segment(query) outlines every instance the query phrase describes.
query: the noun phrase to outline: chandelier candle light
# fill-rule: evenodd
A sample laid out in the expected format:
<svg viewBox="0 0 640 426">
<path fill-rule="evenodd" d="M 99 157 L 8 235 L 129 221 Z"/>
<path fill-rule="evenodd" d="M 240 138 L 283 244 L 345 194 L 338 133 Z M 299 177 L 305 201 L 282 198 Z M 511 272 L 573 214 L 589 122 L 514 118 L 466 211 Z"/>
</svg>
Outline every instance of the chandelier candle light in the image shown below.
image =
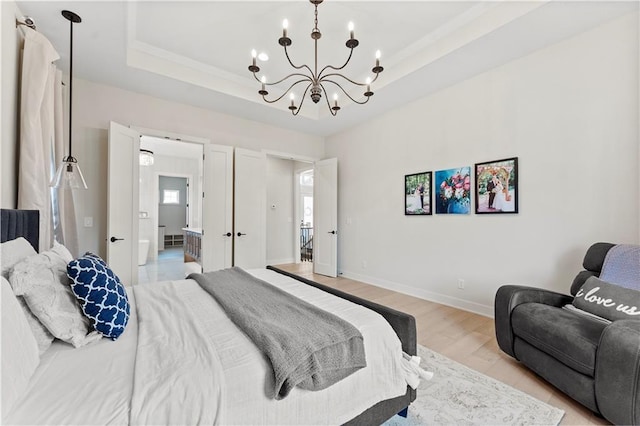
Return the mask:
<svg viewBox="0 0 640 426">
<path fill-rule="evenodd" d="M 315 7 L 314 27 L 311 33 L 311 37 L 314 41 L 315 61 L 313 70 L 306 64 L 298 66 L 291 61 L 287 48 L 292 44 L 292 40 L 288 36 L 288 22 L 285 18 L 283 25 L 283 33 L 278 42 L 284 49 L 285 55 L 290 65 L 298 71 L 288 75 L 281 79 L 272 83 L 267 83 L 265 76 L 257 77 L 260 69 L 256 64 L 257 52 L 252 49 L 252 64 L 248 68 L 256 80 L 261 83 L 261 88 L 258 92 L 262 97 L 264 101 L 271 104 L 279 101 L 289 93 L 291 102 L 288 108 L 293 115 L 297 115 L 301 109 L 308 91 L 313 102 L 318 103 L 324 94 L 328 109 L 334 117 L 341 108 L 338 103 L 338 94 L 334 93 L 334 102 L 332 107 L 325 86 L 329 84 L 340 90 L 353 102 L 361 105 L 367 103 L 370 97 L 374 94 L 371 90 L 371 84 L 376 81 L 383 68 L 380 64 L 380 50 L 377 51 L 375 65 L 372 69 L 374 75 L 373 79 L 368 78 L 364 84 L 349 78 L 338 72 L 331 71 L 339 71 L 346 67 L 352 57 L 353 49 L 359 45 L 359 41 L 354 36 L 354 27 L 351 21 L 348 26 L 349 38 L 346 42 L 346 47 L 350 49 L 348 57 L 344 64 L 339 67 L 327 65 L 318 73 L 318 41 L 322 35 L 318 27 L 318 6 L 324 0 L 309 0 Z M 300 78 L 291 84 L 283 94 L 273 99 L 266 99 L 269 94 L 266 88 L 296 77 Z M 356 86 L 360 86 L 367 89 L 364 93 L 365 100 L 358 100 L 352 97 L 335 78 L 340 78 Z M 292 90 L 299 84 L 307 84 L 299 103 L 296 107 L 294 94 Z"/>
</svg>

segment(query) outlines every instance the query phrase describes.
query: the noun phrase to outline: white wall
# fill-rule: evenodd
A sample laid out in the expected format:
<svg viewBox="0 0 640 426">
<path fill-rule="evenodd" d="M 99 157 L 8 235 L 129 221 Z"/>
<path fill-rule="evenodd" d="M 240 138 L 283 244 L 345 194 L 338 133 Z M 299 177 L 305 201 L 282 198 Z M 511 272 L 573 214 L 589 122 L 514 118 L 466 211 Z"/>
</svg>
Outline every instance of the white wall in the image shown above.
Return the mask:
<svg viewBox="0 0 640 426">
<path fill-rule="evenodd" d="M 293 184 L 294 168 L 294 161 L 267 156 L 266 166 L 267 184 L 267 203 L 266 207 L 267 227 L 267 248 L 266 252 L 267 264 L 278 264 L 291 263 L 295 262 L 294 243 L 294 188 Z"/>
<path fill-rule="evenodd" d="M 187 179 L 178 177 L 168 176 L 160 176 L 159 181 L 159 191 L 160 201 L 158 207 L 158 219 L 160 225 L 165 225 L 165 229 L 166 235 L 179 235 L 184 233 L 183 228 L 185 228 L 189 220 L 186 215 Z M 179 190 L 179 204 L 174 205 L 162 204 L 163 191 L 168 189 Z"/>
<path fill-rule="evenodd" d="M 94 250 L 103 255 L 106 251 L 106 187 L 107 173 L 104 159 L 107 157 L 108 129 L 109 120 L 124 124 L 205 138 L 216 144 L 233 146 L 256 150 L 264 149 L 315 158 L 322 158 L 324 153 L 324 140 L 320 137 L 312 136 L 199 108 L 160 99 L 80 79 L 74 77 L 74 153 L 81 166 L 90 190 L 77 193 L 77 214 L 81 224 L 84 217 L 94 217 L 94 228 L 79 228 L 80 250 Z"/>
<path fill-rule="evenodd" d="M 18 108 L 20 80 L 20 49 L 23 42 L 22 29 L 15 28 L 15 19 L 23 16 L 14 2 L 2 1 L 0 5 L 1 39 L 1 56 L 0 79 L 1 83 L 0 90 L 0 155 L 0 205 L 4 208 L 17 208 L 17 176 L 19 125 L 18 127 L 19 112 Z"/>
<path fill-rule="evenodd" d="M 326 156 L 339 158 L 339 269 L 343 275 L 490 315 L 495 291 L 503 283 L 523 283 L 567 292 L 589 245 L 597 241 L 638 243 L 640 230 L 639 194 L 638 17 L 635 13 L 470 79 L 326 140 Z M 514 156 L 519 157 L 519 215 L 463 215 L 404 216 L 403 179 L 405 174 L 464 166 Z M 457 280 L 465 279 L 465 290 L 457 290 Z"/>
</svg>

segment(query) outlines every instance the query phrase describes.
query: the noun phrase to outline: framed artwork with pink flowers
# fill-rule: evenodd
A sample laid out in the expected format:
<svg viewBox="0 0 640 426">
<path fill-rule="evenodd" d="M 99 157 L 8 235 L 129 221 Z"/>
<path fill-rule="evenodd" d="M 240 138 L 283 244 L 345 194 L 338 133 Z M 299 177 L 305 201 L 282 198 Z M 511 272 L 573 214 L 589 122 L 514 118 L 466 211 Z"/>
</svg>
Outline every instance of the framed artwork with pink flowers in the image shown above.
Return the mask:
<svg viewBox="0 0 640 426">
<path fill-rule="evenodd" d="M 471 201 L 471 181 L 470 177 L 471 171 L 471 167 L 464 167 L 435 171 L 435 181 L 434 179 L 436 200 L 435 206 L 436 214 L 470 214 Z"/>
<path fill-rule="evenodd" d="M 475 210 L 476 214 L 491 214 L 518 213 L 518 157 L 511 158 L 475 164 Z"/>
</svg>

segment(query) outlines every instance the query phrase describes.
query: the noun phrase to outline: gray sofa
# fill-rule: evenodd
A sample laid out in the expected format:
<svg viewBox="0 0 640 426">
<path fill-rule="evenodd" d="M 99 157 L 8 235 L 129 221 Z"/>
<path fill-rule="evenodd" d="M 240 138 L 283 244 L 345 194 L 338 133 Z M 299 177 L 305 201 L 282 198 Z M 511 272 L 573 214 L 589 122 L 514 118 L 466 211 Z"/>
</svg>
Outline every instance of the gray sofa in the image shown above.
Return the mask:
<svg viewBox="0 0 640 426">
<path fill-rule="evenodd" d="M 574 280 L 568 295 L 537 288 L 509 285 L 499 288 L 495 300 L 495 324 L 497 341 L 503 351 L 516 359 L 572 398 L 615 424 L 640 424 L 640 320 L 618 320 L 609 324 L 563 309 L 564 305 L 571 304 L 576 293 L 590 276 L 599 276 L 606 254 L 615 245 L 607 243 L 596 243 L 588 249 L 583 262 L 584 270 L 579 273 Z"/>
</svg>

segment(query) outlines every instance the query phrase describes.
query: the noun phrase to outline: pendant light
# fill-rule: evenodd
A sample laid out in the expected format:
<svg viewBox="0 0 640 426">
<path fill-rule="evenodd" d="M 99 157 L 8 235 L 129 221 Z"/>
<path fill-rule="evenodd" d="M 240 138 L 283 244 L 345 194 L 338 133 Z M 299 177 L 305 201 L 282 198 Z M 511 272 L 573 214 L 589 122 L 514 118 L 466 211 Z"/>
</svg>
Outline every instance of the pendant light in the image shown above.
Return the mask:
<svg viewBox="0 0 640 426">
<path fill-rule="evenodd" d="M 154 164 L 154 152 L 146 149 L 140 149 L 139 156 L 139 165 L 144 166 L 150 166 Z"/>
<path fill-rule="evenodd" d="M 87 189 L 87 185 L 77 161 L 72 154 L 72 90 L 73 68 L 73 23 L 81 23 L 81 18 L 73 12 L 64 9 L 61 13 L 64 18 L 70 21 L 70 57 L 69 80 L 69 130 L 68 134 L 69 140 L 69 151 L 68 156 L 64 157 L 57 169 L 56 174 L 49 185 L 56 188 L 75 189 Z"/>
</svg>

